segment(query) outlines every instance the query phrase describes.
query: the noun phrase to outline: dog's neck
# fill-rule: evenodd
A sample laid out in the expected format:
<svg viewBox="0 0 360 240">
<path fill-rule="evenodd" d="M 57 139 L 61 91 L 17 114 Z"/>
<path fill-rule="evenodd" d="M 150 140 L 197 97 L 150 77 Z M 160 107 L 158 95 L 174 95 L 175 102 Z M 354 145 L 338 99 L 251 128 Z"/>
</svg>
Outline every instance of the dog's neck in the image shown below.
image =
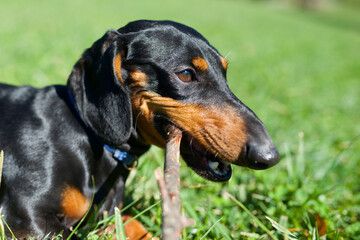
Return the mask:
<svg viewBox="0 0 360 240">
<path fill-rule="evenodd" d="M 128 141 L 120 146 L 114 147 L 105 144 L 95 133 L 82 119 L 79 111 L 76 106 L 74 99 L 69 89 L 67 87 L 67 92 L 68 98 L 71 104 L 71 106 L 75 111 L 78 118 L 81 122 L 86 130 L 90 132 L 92 136 L 96 138 L 107 150 L 113 154 L 114 158 L 127 165 L 131 165 L 135 161 L 137 157 L 139 157 L 147 151 L 150 147 L 150 145 L 145 144 L 141 136 L 137 133 L 135 129 L 133 129 L 130 137 Z"/>
<path fill-rule="evenodd" d="M 151 146 L 145 143 L 145 142 L 138 132 L 134 129 L 133 129 L 130 137 L 128 141 L 119 147 L 120 149 L 129 153 L 132 155 L 139 157 L 147 151 L 148 151 L 150 147 Z"/>
</svg>

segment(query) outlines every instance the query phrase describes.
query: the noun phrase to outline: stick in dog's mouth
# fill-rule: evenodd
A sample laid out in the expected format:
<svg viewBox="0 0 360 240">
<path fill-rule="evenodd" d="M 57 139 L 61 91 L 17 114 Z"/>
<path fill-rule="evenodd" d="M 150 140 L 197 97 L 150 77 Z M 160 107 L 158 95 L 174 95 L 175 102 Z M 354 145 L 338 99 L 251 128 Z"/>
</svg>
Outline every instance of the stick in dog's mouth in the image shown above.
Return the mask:
<svg viewBox="0 0 360 240">
<path fill-rule="evenodd" d="M 165 151 L 164 173 L 164 177 L 162 177 L 161 169 L 157 168 L 155 171 L 155 176 L 157 180 L 161 194 L 162 202 L 162 239 L 167 239 L 172 240 L 179 239 L 181 233 L 184 228 L 195 224 L 194 220 L 182 216 L 181 214 L 180 185 L 180 144 L 182 136 L 182 131 L 176 127 L 169 128 Z"/>
</svg>

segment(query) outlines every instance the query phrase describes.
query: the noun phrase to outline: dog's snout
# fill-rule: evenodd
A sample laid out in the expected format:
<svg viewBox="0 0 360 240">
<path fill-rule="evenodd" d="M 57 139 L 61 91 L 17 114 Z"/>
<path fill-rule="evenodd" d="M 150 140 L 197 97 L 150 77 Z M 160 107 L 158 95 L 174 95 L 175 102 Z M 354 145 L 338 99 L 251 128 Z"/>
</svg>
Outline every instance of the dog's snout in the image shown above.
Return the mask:
<svg viewBox="0 0 360 240">
<path fill-rule="evenodd" d="M 247 154 L 248 166 L 253 169 L 257 169 L 260 170 L 269 168 L 275 165 L 279 162 L 279 154 L 277 150 L 277 149 L 273 143 L 267 143 L 269 144 L 254 145 L 248 144 L 247 147 Z"/>
<path fill-rule="evenodd" d="M 237 165 L 248 167 L 252 169 L 260 170 L 269 168 L 275 165 L 279 162 L 280 158 L 279 153 L 268 131 L 263 123 L 257 117 L 251 110 L 243 114 L 246 124 L 246 131 L 247 141 L 242 147 L 241 153 L 238 159 L 233 163 Z"/>
</svg>

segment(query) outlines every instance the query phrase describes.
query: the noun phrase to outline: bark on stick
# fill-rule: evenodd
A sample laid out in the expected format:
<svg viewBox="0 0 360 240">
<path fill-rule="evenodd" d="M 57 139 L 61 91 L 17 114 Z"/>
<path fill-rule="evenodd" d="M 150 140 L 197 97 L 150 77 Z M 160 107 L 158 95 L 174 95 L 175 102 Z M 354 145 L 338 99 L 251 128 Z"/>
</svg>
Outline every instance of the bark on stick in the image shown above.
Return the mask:
<svg viewBox="0 0 360 240">
<path fill-rule="evenodd" d="M 180 191 L 180 163 L 179 159 L 180 155 L 180 143 L 182 136 L 182 131 L 175 127 L 171 127 L 173 128 L 168 132 L 169 136 L 166 146 L 165 153 L 164 176 L 162 176 L 162 172 L 160 168 L 155 169 L 155 176 L 161 193 L 162 203 L 162 240 L 179 240 L 181 233 L 184 228 L 195 224 L 194 220 L 181 216 L 181 203 L 179 189 Z"/>
</svg>

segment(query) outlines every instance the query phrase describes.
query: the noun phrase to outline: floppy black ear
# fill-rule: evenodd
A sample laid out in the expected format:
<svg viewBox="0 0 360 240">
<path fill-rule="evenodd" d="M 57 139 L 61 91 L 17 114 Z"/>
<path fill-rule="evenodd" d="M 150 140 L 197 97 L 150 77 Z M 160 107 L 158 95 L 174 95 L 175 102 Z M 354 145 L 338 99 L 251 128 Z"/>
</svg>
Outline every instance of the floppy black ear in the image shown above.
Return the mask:
<svg viewBox="0 0 360 240">
<path fill-rule="evenodd" d="M 93 44 L 93 46 L 85 51 L 81 59 L 76 63 L 68 80 L 68 87 L 74 99 L 82 119 L 95 133 L 99 138 L 109 145 L 118 146 L 127 141 L 130 136 L 132 121 L 132 114 L 129 94 L 121 75 L 125 70 L 121 68 L 121 63 L 125 56 L 126 50 L 125 43 L 121 38 L 121 34 L 114 30 L 110 30 L 100 39 Z"/>
</svg>

